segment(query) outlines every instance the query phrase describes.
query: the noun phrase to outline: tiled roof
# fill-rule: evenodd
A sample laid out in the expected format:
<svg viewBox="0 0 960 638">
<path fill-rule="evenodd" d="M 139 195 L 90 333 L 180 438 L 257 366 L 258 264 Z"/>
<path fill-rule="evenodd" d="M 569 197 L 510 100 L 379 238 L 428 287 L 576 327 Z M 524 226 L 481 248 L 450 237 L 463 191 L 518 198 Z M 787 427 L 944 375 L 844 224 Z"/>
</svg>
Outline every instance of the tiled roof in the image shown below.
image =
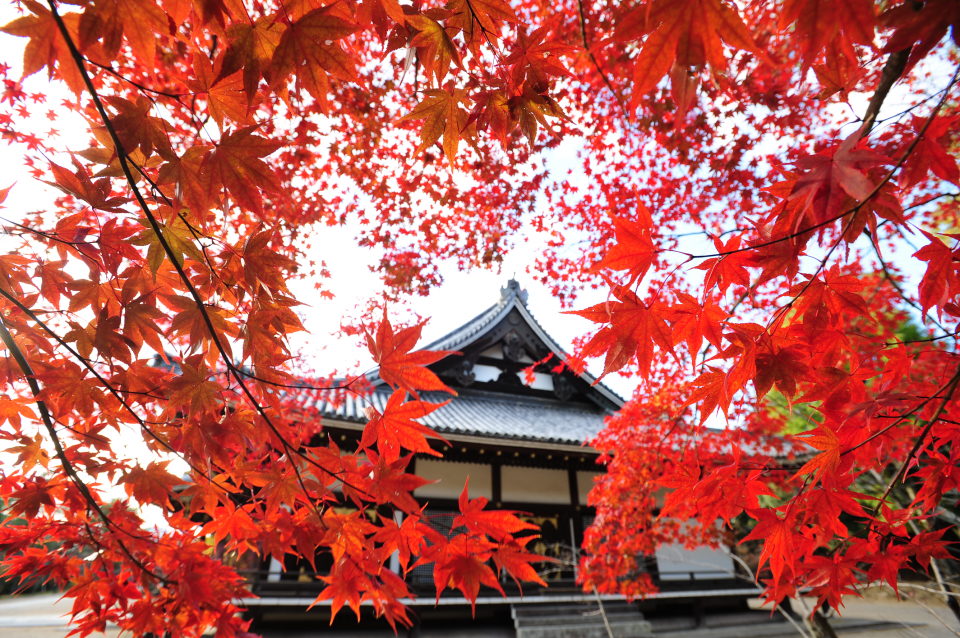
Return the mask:
<svg viewBox="0 0 960 638">
<path fill-rule="evenodd" d="M 602 429 L 606 413 L 599 408 L 589 405 L 529 397 L 519 397 L 464 389 L 445 406 L 418 420 L 441 434 L 456 434 L 480 436 L 502 439 L 578 445 L 590 439 Z M 335 407 L 323 399 L 315 407 L 325 419 L 362 423 L 366 421 L 363 411 L 369 404 L 382 412 L 391 391 L 387 386 L 378 386 L 365 400 L 347 395 L 341 405 Z M 451 399 L 450 395 L 442 393 L 421 393 L 421 400 L 433 403 Z"/>
<path fill-rule="evenodd" d="M 500 301 L 458 328 L 437 340 L 425 346 L 425 350 L 461 350 L 481 337 L 508 315 L 514 308 L 549 349 L 553 351 L 560 360 L 566 360 L 568 355 L 563 349 L 543 328 L 536 320 L 526 304 L 527 292 L 521 288 L 517 280 L 511 279 L 500 291 Z M 579 376 L 608 402 L 619 408 L 625 403 L 624 399 L 602 383 L 597 383 L 596 378 L 585 372 Z M 367 377 L 375 386 L 383 383 L 379 378 L 378 369 L 367 373 Z"/>
</svg>

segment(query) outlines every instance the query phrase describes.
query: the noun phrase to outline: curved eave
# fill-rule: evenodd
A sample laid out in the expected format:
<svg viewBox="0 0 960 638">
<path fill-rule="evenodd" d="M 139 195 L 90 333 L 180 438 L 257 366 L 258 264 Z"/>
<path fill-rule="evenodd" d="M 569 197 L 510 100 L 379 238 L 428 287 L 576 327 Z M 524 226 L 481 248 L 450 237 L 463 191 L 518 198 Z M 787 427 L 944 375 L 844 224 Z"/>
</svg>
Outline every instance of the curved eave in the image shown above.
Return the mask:
<svg viewBox="0 0 960 638">
<path fill-rule="evenodd" d="M 484 433 L 475 433 L 445 428 L 432 427 L 436 432 L 451 442 L 456 443 L 488 445 L 501 445 L 505 447 L 512 447 L 580 454 L 600 455 L 600 451 L 588 445 L 582 445 L 575 442 L 552 439 L 499 435 L 495 436 Z M 337 428 L 344 430 L 362 431 L 366 421 L 362 419 L 355 419 L 338 417 L 324 417 L 324 423 L 330 427 Z"/>
<path fill-rule="evenodd" d="M 569 355 L 562 348 L 543 328 L 523 303 L 519 301 L 517 294 L 513 293 L 452 332 L 425 346 L 423 350 L 462 350 L 483 337 L 503 320 L 515 308 L 541 341 L 562 361 L 566 361 Z M 625 400 L 605 385 L 598 383 L 596 378 L 586 372 L 577 375 L 590 385 L 592 390 L 596 392 L 618 409 L 623 407 Z M 382 385 L 383 381 L 379 376 L 379 368 L 366 373 L 367 380 L 374 386 Z"/>
</svg>

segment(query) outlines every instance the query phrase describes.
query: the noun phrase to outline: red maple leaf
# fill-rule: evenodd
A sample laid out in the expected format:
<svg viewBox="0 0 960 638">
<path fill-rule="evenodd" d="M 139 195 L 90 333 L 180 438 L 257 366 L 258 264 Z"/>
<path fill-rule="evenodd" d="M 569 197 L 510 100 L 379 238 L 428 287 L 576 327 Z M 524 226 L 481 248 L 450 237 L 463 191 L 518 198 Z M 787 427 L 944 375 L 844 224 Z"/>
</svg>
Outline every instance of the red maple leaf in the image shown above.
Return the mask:
<svg viewBox="0 0 960 638">
<path fill-rule="evenodd" d="M 485 534 L 497 540 L 504 539 L 510 534 L 525 530 L 535 530 L 538 526 L 522 521 L 516 516 L 514 511 L 503 510 L 495 511 L 482 511 L 489 501 L 483 496 L 470 500 L 468 495 L 469 476 L 459 499 L 459 505 L 461 514 L 455 517 L 453 523 L 453 528 L 464 526 L 473 533 Z"/>
<path fill-rule="evenodd" d="M 598 271 L 604 268 L 610 268 L 616 271 L 626 270 L 630 280 L 626 285 L 630 286 L 637 280 L 642 280 L 659 251 L 654 248 L 650 234 L 652 223 L 649 211 L 641 204 L 637 204 L 637 220 L 630 220 L 618 217 L 612 217 L 615 229 L 616 243 L 591 270 Z"/>
<path fill-rule="evenodd" d="M 404 402 L 407 390 L 397 389 L 390 396 L 382 414 L 372 407 L 365 408 L 365 414 L 368 419 L 361 442 L 361 448 L 369 448 L 376 444 L 387 464 L 399 460 L 401 448 L 417 452 L 421 452 L 437 456 L 443 456 L 431 448 L 425 437 L 428 436 L 449 443 L 441 436 L 428 427 L 413 420 L 425 417 L 450 402 L 436 404 L 427 403 L 417 400 Z"/>
<path fill-rule="evenodd" d="M 380 378 L 392 387 L 402 389 L 418 397 L 417 390 L 437 390 L 456 395 L 455 391 L 446 386 L 434 373 L 425 367 L 451 354 L 459 354 L 452 351 L 438 351 L 422 350 L 410 352 L 419 340 L 425 321 L 394 333 L 384 307 L 383 319 L 379 325 L 375 337 L 364 328 L 369 350 L 375 361 L 380 365 L 379 372 Z"/>
</svg>

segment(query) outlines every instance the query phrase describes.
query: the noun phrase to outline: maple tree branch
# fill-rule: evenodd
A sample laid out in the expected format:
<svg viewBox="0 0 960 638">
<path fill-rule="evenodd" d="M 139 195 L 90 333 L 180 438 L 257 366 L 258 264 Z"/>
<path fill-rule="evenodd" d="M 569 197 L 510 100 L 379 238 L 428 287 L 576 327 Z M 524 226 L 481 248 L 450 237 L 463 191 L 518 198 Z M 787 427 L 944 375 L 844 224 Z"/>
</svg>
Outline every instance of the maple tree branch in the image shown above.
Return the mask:
<svg viewBox="0 0 960 638">
<path fill-rule="evenodd" d="M 202 298 L 177 258 L 175 253 L 163 235 L 161 227 L 143 197 L 130 169 L 129 158 L 116 130 L 84 65 L 84 58 L 77 48 L 53 0 L 48 0 L 48 5 L 62 37 L 65 41 L 97 111 L 114 145 L 118 160 L 127 182 L 157 239 L 197 306 L 212 341 L 215 345 L 220 356 L 234 376 L 246 397 L 288 453 L 299 456 L 333 478 L 342 479 L 332 472 L 290 444 L 273 423 L 260 403 L 243 381 L 220 340 Z M 320 514 L 310 497 L 300 470 L 296 463 L 291 463 L 304 494 L 319 516 Z"/>
<path fill-rule="evenodd" d="M 890 482 L 883 494 L 880 498 L 874 512 L 876 514 L 899 479 L 906 471 L 914 455 L 918 452 L 931 428 L 938 421 L 940 416 L 946 408 L 954 393 L 960 380 L 960 367 L 958 367 L 948 386 L 946 395 L 936 411 L 919 435 L 913 447 Z"/>
<path fill-rule="evenodd" d="M 578 4 L 579 18 L 580 28 L 584 49 L 590 58 L 600 76 L 615 98 L 625 118 L 629 120 L 630 116 L 623 104 L 622 98 L 617 92 L 609 79 L 600 66 L 594 54 L 590 49 L 587 37 L 585 21 L 585 12 L 583 6 L 583 0 L 577 0 Z"/>
<path fill-rule="evenodd" d="M 193 93 L 175 94 L 165 92 L 160 90 L 152 89 L 127 78 L 114 69 L 110 66 L 99 63 L 85 56 L 86 62 L 106 71 L 110 74 L 124 82 L 128 83 L 141 91 L 147 92 L 173 99 L 182 105 L 187 106 L 182 102 L 181 97 L 189 95 L 194 95 Z"/>
<path fill-rule="evenodd" d="M 960 78 L 960 66 L 958 66 L 941 99 L 926 120 L 923 126 L 908 146 L 900 158 L 880 182 L 859 202 L 848 210 L 822 222 L 776 239 L 728 251 L 695 255 L 690 255 L 690 259 L 720 258 L 769 246 L 802 236 L 817 229 L 825 227 L 846 216 L 857 212 L 873 198 L 892 178 L 895 172 L 900 169 L 915 149 L 947 100 L 950 91 Z"/>
<path fill-rule="evenodd" d="M 922 311 L 922 308 L 915 303 L 904 291 L 890 272 L 886 263 L 881 254 L 877 239 L 871 233 L 870 238 L 870 242 L 885 278 L 898 294 L 902 301 L 903 301 L 916 310 Z M 937 319 L 930 317 L 931 320 L 935 325 L 946 333 L 950 333 L 947 328 L 942 325 Z M 909 343 L 931 341 L 932 340 L 917 340 Z M 948 334 L 943 337 L 939 337 L 935 340 L 949 336 Z M 895 344 L 885 343 L 885 345 L 897 345 Z"/>
<path fill-rule="evenodd" d="M 84 498 L 90 508 L 94 510 L 105 524 L 139 540 L 154 540 L 137 536 L 113 522 L 103 510 L 77 472 L 68 458 L 54 426 L 52 418 L 44 400 L 40 398 L 41 390 L 31 366 L 8 330 L 4 319 L 0 315 L 0 338 L 13 357 L 24 376 L 30 388 L 41 416 L 42 421 L 54 446 L 57 457 L 60 461 L 64 471 Z M 116 540 L 125 555 L 139 568 L 145 573 L 165 583 L 172 583 L 176 581 L 157 574 L 132 555 L 121 539 Z"/>
<path fill-rule="evenodd" d="M 861 139 L 867 137 L 871 132 L 883 103 L 892 87 L 902 75 L 906 67 L 912 47 L 907 48 L 890 54 L 884 66 L 879 83 L 869 103 L 863 118 L 860 135 Z"/>
<path fill-rule="evenodd" d="M 91 365 L 88 359 L 82 356 L 50 328 L 46 323 L 41 320 L 27 307 L 5 290 L 0 287 L 0 295 L 14 304 L 75 358 L 80 361 L 103 386 L 108 390 L 147 433 L 165 448 L 176 455 L 189 465 L 192 469 L 209 480 L 214 480 L 194 465 L 148 427 L 145 420 L 141 418 L 114 387 Z"/>
</svg>

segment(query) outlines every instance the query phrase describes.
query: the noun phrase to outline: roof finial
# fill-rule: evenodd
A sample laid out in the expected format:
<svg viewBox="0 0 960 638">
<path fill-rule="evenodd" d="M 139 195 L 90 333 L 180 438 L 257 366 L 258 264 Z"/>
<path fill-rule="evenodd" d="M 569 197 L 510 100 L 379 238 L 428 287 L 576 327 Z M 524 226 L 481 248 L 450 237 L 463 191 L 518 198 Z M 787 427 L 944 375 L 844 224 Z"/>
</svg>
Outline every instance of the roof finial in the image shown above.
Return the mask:
<svg viewBox="0 0 960 638">
<path fill-rule="evenodd" d="M 507 283 L 506 287 L 501 287 L 501 301 L 507 301 L 511 296 L 516 296 L 522 305 L 526 305 L 528 294 L 526 290 L 522 289 L 518 281 L 512 277 Z"/>
</svg>

